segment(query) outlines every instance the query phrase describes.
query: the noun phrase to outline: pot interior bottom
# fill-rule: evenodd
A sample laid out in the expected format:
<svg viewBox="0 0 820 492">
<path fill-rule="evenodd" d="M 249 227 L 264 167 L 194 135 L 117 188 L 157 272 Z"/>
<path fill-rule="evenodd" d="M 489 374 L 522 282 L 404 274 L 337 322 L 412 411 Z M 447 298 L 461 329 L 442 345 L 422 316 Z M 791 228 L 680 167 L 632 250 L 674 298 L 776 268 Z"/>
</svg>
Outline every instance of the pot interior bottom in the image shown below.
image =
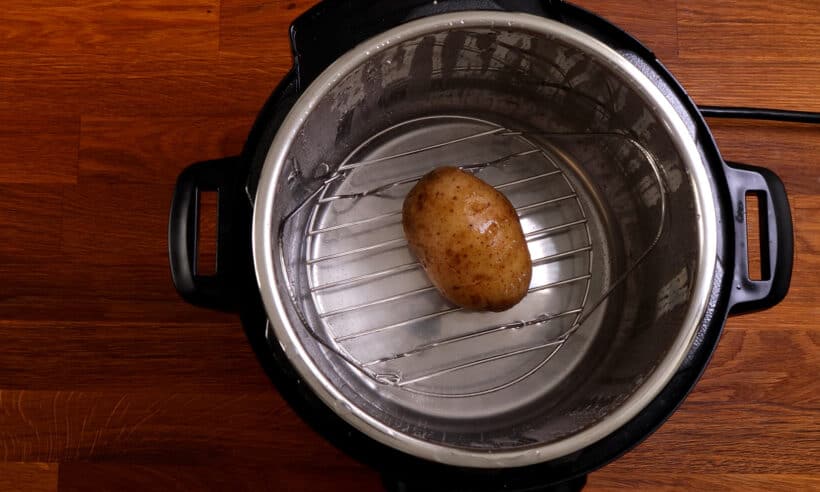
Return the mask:
<svg viewBox="0 0 820 492">
<path fill-rule="evenodd" d="M 583 384 L 601 358 L 618 329 L 620 291 L 605 292 L 623 270 L 618 237 L 613 232 L 603 204 L 571 151 L 567 135 L 548 136 L 474 117 L 454 115 L 437 115 L 411 119 L 381 132 L 358 147 L 332 174 L 329 165 L 327 184 L 316 197 L 306 222 L 304 267 L 309 285 L 301 307 L 320 341 L 321 355 L 335 362 L 337 382 L 379 406 L 384 418 L 397 426 L 418 425 L 444 433 L 493 428 L 532 421 L 532 415 L 567 401 L 566 393 Z M 450 304 L 437 292 L 406 246 L 400 221 L 404 196 L 421 176 L 438 166 L 460 166 L 507 195 L 519 215 L 534 264 L 530 291 L 521 303 L 503 313 L 469 312 Z M 484 446 L 461 441 L 459 446 Z"/>
</svg>

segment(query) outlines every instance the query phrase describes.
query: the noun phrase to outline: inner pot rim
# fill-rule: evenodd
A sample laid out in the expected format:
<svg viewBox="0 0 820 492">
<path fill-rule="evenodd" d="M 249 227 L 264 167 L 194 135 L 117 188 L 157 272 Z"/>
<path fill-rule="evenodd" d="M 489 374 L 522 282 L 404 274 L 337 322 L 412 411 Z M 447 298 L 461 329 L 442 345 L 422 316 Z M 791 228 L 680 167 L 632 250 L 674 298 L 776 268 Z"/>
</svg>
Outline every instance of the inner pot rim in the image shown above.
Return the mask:
<svg viewBox="0 0 820 492">
<path fill-rule="evenodd" d="M 313 82 L 295 104 L 280 127 L 266 157 L 260 178 L 254 210 L 252 238 L 255 270 L 265 307 L 278 342 L 290 361 L 307 384 L 337 415 L 362 432 L 381 443 L 414 456 L 449 465 L 482 468 L 519 467 L 547 461 L 571 454 L 604 438 L 632 419 L 656 397 L 676 373 L 688 352 L 707 306 L 716 262 L 716 218 L 711 185 L 692 135 L 670 103 L 650 80 L 626 59 L 610 47 L 588 35 L 561 23 L 529 14 L 485 11 L 475 11 L 438 15 L 406 23 L 364 42 L 338 59 Z M 344 77 L 367 59 L 395 43 L 452 28 L 489 27 L 497 26 L 503 29 L 520 29 L 555 38 L 586 52 L 622 78 L 651 105 L 672 139 L 690 175 L 694 189 L 700 250 L 692 293 L 682 328 L 667 355 L 641 387 L 618 408 L 601 421 L 578 433 L 557 441 L 524 449 L 505 451 L 476 451 L 436 444 L 403 434 L 385 425 L 352 403 L 325 377 L 314 363 L 296 333 L 299 327 L 292 325 L 286 315 L 285 304 L 291 300 L 281 295 L 275 270 L 278 260 L 278 227 L 273 228 L 272 216 L 275 193 L 293 141 L 316 103 Z"/>
</svg>

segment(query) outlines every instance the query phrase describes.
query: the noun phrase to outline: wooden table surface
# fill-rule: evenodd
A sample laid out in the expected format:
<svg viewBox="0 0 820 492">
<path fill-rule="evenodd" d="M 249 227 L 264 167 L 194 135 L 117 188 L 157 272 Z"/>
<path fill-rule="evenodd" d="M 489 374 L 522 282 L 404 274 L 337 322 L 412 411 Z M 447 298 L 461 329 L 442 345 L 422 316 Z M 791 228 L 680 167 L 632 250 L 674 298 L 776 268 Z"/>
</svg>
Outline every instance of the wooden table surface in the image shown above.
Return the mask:
<svg viewBox="0 0 820 492">
<path fill-rule="evenodd" d="M 378 476 L 329 445 L 300 421 L 271 386 L 255 360 L 236 317 L 194 308 L 182 302 L 173 289 L 167 263 L 165 223 L 175 177 L 188 163 L 238 153 L 258 109 L 291 64 L 286 32 L 290 21 L 314 2 L 307 0 L 4 0 L 0 13 L 0 449 L 0 490 L 379 490 Z M 588 490 L 676 487 L 698 489 L 820 489 L 820 173 L 820 129 L 806 125 L 716 121 L 712 126 L 726 158 L 769 167 L 782 176 L 790 195 L 796 235 L 796 263 L 789 297 L 775 309 L 730 320 L 712 362 L 695 391 L 662 429 L 626 456 L 591 476 Z M 585 0 L 579 3 L 618 23 L 653 48 L 698 103 L 761 106 L 820 111 L 820 9 L 816 0 L 710 2 L 706 0 Z"/>
</svg>

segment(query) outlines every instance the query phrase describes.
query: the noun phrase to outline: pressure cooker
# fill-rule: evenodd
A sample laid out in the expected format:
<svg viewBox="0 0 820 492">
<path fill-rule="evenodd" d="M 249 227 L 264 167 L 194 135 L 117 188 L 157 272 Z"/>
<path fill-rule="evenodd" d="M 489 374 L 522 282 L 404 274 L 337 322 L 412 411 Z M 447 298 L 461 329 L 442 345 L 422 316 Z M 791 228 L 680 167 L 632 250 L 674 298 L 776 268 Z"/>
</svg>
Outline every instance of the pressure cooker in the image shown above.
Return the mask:
<svg viewBox="0 0 820 492">
<path fill-rule="evenodd" d="M 308 424 L 338 447 L 382 473 L 386 487 L 396 490 L 570 490 L 583 487 L 585 476 L 635 446 L 666 420 L 695 384 L 715 348 L 727 316 L 772 307 L 787 295 L 792 267 L 793 237 L 789 206 L 783 184 L 771 170 L 723 161 L 703 116 L 758 117 L 814 122 L 814 114 L 697 107 L 652 52 L 617 27 L 582 9 L 560 1 L 464 0 L 366 2 L 359 0 L 326 0 L 299 17 L 290 28 L 294 64 L 261 110 L 241 155 L 192 165 L 179 176 L 169 219 L 169 254 L 173 279 L 182 298 L 195 305 L 239 313 L 252 347 L 277 388 Z M 504 193 L 517 212 L 533 263 L 532 280 L 523 302 L 504 312 L 475 312 L 451 304 L 436 290 L 407 246 L 401 225 L 402 202 L 412 186 L 431 169 L 443 165 L 459 167 Z M 199 193 L 218 191 L 217 268 L 212 276 L 196 272 Z M 751 280 L 747 260 L 747 193 L 761 197 L 762 279 Z"/>
</svg>

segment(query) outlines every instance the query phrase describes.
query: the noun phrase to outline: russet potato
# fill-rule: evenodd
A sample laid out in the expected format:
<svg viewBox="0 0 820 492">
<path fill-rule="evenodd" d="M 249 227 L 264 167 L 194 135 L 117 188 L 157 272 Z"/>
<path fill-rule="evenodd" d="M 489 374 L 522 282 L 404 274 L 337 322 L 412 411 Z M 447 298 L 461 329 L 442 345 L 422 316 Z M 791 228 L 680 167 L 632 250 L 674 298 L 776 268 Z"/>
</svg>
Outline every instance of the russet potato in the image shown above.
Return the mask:
<svg viewBox="0 0 820 492">
<path fill-rule="evenodd" d="M 402 219 L 404 232 L 411 250 L 416 256 L 430 279 L 444 297 L 456 305 L 473 310 L 503 311 L 517 304 L 527 293 L 532 274 L 532 263 L 519 219 L 512 205 L 504 195 L 477 177 L 453 167 L 440 167 L 425 175 L 411 190 L 404 201 Z"/>
</svg>

